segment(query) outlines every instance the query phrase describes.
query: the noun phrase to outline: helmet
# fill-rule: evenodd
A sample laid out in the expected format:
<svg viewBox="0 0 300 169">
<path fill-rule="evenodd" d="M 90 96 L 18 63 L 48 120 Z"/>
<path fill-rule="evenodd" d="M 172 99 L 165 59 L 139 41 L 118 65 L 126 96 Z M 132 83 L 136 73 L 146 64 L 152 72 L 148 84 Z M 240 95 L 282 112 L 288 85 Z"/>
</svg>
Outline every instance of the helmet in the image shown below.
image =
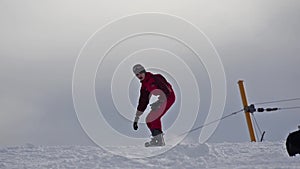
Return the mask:
<svg viewBox="0 0 300 169">
<path fill-rule="evenodd" d="M 140 64 L 137 64 L 133 66 L 133 70 L 134 74 L 137 74 L 146 72 L 144 67 Z"/>
</svg>

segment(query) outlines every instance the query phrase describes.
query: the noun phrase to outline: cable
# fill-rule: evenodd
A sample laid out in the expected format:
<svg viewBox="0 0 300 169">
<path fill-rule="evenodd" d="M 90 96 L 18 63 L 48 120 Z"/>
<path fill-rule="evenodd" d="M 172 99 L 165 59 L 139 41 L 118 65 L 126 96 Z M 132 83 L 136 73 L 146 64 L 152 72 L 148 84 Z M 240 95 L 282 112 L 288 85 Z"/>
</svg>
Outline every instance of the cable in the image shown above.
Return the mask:
<svg viewBox="0 0 300 169">
<path fill-rule="evenodd" d="M 289 107 L 279 108 L 279 110 L 292 109 L 300 109 L 300 106 L 296 106 L 294 107 Z"/>
<path fill-rule="evenodd" d="M 293 106 L 295 107 L 290 107 L 276 108 L 259 108 L 255 109 L 254 107 L 254 111 L 250 112 L 252 113 L 257 112 L 262 112 L 267 111 L 268 112 L 281 110 L 296 109 L 300 109 L 300 106 Z"/>
<path fill-rule="evenodd" d="M 261 130 L 259 125 L 254 115 L 255 114 L 252 114 L 256 127 L 254 128 L 257 128 L 259 132 L 260 135 L 262 135 L 262 130 Z M 257 139 L 258 137 L 257 132 L 256 134 Z"/>
<path fill-rule="evenodd" d="M 244 109 L 242 109 L 231 113 L 227 115 L 222 117 L 223 118 L 217 119 L 212 121 L 197 127 L 183 133 L 175 137 L 179 137 L 184 135 L 195 131 L 212 124 L 234 115 L 241 112 L 244 112 Z M 257 104 L 263 104 L 279 102 L 289 101 L 296 100 L 300 100 L 300 98 L 296 98 L 292 99 L 280 100 L 268 102 L 256 103 Z M 254 120 L 259 131 L 262 136 L 261 139 L 262 142 L 263 138 L 265 131 L 262 133 L 257 121 L 254 115 L 253 114 Z M 292 109 L 300 109 L 300 106 L 294 106 L 296 107 L 291 107 L 277 108 L 275 109 L 277 110 Z M 265 110 L 269 109 L 273 111 L 275 110 L 274 108 L 268 108 Z"/>
<path fill-rule="evenodd" d="M 198 127 L 192 129 L 179 135 L 178 136 L 178 137 L 186 134 L 189 133 L 193 132 L 202 128 L 206 126 L 210 125 L 214 123 L 222 120 L 226 118 L 236 114 L 245 110 L 242 109 L 237 111 L 236 111 L 229 114 L 225 116 L 224 116 L 221 118 L 210 122 L 202 125 Z"/>
<path fill-rule="evenodd" d="M 273 103 L 284 102 L 291 101 L 300 100 L 300 98 L 290 98 L 292 99 L 287 99 L 277 100 L 264 102 L 256 103 L 253 104 L 258 105 Z"/>
</svg>

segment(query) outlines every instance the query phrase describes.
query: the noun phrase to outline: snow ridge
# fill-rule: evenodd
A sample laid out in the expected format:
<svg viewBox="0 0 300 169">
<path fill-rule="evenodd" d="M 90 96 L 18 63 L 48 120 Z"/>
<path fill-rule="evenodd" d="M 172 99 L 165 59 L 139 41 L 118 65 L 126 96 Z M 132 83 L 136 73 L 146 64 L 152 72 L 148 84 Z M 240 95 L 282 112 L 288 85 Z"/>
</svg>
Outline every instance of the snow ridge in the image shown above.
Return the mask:
<svg viewBox="0 0 300 169">
<path fill-rule="evenodd" d="M 293 157 L 289 157 L 286 151 L 284 142 L 265 142 L 261 143 L 218 143 L 196 144 L 180 144 L 165 153 L 157 156 L 145 158 L 129 158 L 125 156 L 130 151 L 144 151 L 145 153 L 153 151 L 158 148 L 146 148 L 139 146 L 116 147 L 115 150 L 124 156 L 115 155 L 111 153 L 107 152 L 100 148 L 91 146 L 36 146 L 29 144 L 22 146 L 0 148 L 0 168 L 6 169 L 15 168 L 76 168 L 80 169 L 103 168 L 167 168 L 215 168 L 221 169 L 234 168 L 272 168 L 289 169 L 296 168 L 300 168 L 300 160 L 299 156 Z"/>
</svg>

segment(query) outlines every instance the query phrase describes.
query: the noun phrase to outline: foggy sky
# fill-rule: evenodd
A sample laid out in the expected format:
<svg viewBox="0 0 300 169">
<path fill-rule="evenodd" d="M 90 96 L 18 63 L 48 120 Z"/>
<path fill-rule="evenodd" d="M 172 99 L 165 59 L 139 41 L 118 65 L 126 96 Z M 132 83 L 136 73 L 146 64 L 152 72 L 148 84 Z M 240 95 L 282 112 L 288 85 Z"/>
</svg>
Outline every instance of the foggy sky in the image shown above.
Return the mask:
<svg viewBox="0 0 300 169">
<path fill-rule="evenodd" d="M 1 81 L 0 96 L 0 146 L 11 145 L 16 145 L 28 143 L 46 145 L 76 144 L 83 145 L 92 145 L 92 142 L 83 131 L 77 119 L 72 100 L 72 78 L 74 66 L 80 50 L 85 42 L 96 30 L 115 19 L 135 13 L 150 12 L 159 12 L 179 16 L 191 22 L 203 31 L 213 43 L 223 63 L 226 75 L 227 85 L 227 96 L 224 116 L 242 107 L 237 84 L 238 79 L 244 79 L 249 103 L 290 98 L 300 97 L 299 47 L 300 43 L 300 2 L 296 0 L 270 0 L 240 1 L 236 0 L 224 1 L 200 1 L 196 0 L 183 3 L 179 1 L 101 1 L 36 1 L 32 0 L 22 1 L 1 0 L 0 5 L 0 18 L 1 22 L 0 35 L 0 77 Z M 262 130 L 266 131 L 265 140 L 284 140 L 288 133 L 296 129 L 300 122 L 299 110 L 290 110 L 271 113 L 255 114 Z M 244 114 L 240 113 L 222 121 L 214 134 L 209 141 L 216 142 L 236 142 L 249 140 Z M 299 102 L 269 105 L 281 107 L 298 106 Z M 191 133 L 191 138 L 197 138 L 199 132 Z M 196 126 L 203 124 L 203 119 L 195 123 Z"/>
</svg>

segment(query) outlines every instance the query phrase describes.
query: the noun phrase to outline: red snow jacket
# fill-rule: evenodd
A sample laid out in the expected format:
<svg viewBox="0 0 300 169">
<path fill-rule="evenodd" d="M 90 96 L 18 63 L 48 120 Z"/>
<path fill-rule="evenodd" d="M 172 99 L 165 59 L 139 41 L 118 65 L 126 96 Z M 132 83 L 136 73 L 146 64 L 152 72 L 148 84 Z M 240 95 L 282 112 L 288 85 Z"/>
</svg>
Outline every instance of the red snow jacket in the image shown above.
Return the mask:
<svg viewBox="0 0 300 169">
<path fill-rule="evenodd" d="M 174 92 L 170 83 L 168 83 L 164 77 L 162 75 L 158 74 L 153 74 L 149 72 L 146 72 L 145 77 L 142 81 L 140 81 L 142 85 L 140 90 L 140 94 L 139 103 L 137 109 L 139 111 L 144 112 L 149 102 L 149 100 L 151 96 L 151 94 L 155 95 L 159 95 L 158 90 L 154 90 L 157 89 L 159 89 L 166 95 L 167 99 L 170 94 Z"/>
</svg>

